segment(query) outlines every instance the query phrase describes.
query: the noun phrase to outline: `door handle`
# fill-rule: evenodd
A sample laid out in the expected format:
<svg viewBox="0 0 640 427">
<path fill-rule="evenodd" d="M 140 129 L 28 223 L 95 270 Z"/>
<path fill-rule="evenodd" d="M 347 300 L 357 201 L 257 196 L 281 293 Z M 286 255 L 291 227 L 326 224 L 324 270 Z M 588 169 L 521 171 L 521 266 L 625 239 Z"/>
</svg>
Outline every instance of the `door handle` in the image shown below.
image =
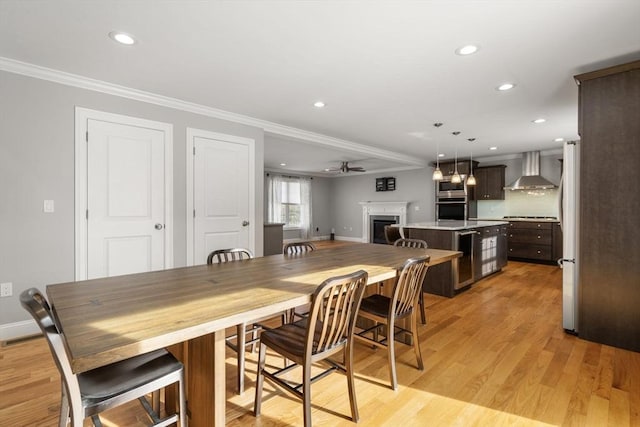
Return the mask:
<svg viewBox="0 0 640 427">
<path fill-rule="evenodd" d="M 162 230 L 164 226 L 163 225 L 163 224 L 158 223 L 156 224 L 155 224 L 154 228 L 157 230 Z"/>
<path fill-rule="evenodd" d="M 244 220 L 242 223 L 242 226 L 245 227 L 249 225 L 250 224 L 248 220 Z"/>
</svg>

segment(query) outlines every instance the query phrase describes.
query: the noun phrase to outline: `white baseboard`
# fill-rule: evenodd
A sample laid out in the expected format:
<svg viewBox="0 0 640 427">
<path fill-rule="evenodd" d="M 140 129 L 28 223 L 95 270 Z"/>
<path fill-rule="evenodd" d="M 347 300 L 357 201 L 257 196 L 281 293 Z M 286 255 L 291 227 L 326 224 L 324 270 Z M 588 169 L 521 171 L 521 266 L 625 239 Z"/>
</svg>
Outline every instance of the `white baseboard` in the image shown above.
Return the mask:
<svg viewBox="0 0 640 427">
<path fill-rule="evenodd" d="M 17 322 L 5 324 L 0 325 L 0 341 L 8 341 L 30 336 L 35 335 L 41 333 L 41 332 L 34 320 L 27 320 L 25 321 Z"/>
<path fill-rule="evenodd" d="M 361 237 L 354 237 L 340 236 L 336 236 L 335 239 L 336 240 L 348 241 L 362 243 L 366 243 L 365 239 Z"/>
</svg>

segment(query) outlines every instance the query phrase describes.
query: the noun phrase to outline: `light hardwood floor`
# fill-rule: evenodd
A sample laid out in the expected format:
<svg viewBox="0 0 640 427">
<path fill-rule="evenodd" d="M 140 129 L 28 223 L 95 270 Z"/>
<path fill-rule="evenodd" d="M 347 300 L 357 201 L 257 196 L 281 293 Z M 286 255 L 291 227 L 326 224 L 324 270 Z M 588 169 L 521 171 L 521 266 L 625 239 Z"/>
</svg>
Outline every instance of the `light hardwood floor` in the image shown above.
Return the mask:
<svg viewBox="0 0 640 427">
<path fill-rule="evenodd" d="M 561 271 L 555 266 L 511 262 L 503 271 L 484 280 L 452 299 L 425 294 L 429 324 L 420 327 L 421 346 L 425 363 L 425 371 L 417 371 L 412 348 L 401 344 L 397 344 L 399 389 L 394 392 L 388 386 L 387 358 L 384 352 L 358 344 L 355 349 L 356 392 L 361 418 L 359 426 L 493 426 L 504 425 L 541 426 L 545 425 L 588 426 L 640 426 L 640 354 L 586 341 L 564 333 L 561 327 Z M 44 339 L 38 338 L 0 348 L 0 426 L 55 426 L 59 407 L 59 378 Z M 266 384 L 261 417 L 252 416 L 256 354 L 248 354 L 247 390 L 243 396 L 235 396 L 235 356 L 229 351 L 227 361 L 227 419 L 230 426 L 278 426 L 302 424 L 302 408 L 299 402 Z M 345 377 L 334 373 L 312 386 L 313 425 L 351 426 Z M 105 426 L 145 426 L 146 419 L 136 403 L 105 413 L 102 417 Z M 268 363 L 281 367 L 282 361 L 271 357 Z M 344 244 L 327 242 L 318 245 Z"/>
</svg>

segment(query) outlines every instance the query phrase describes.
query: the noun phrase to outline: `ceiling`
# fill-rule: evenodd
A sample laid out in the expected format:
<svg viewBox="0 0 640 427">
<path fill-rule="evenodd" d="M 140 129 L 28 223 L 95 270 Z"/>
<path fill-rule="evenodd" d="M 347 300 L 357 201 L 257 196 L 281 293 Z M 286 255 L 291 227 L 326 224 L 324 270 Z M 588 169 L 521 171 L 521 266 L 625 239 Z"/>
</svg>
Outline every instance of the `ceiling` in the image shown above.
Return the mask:
<svg viewBox="0 0 640 427">
<path fill-rule="evenodd" d="M 117 1 L 25 1 L 1 0 L 0 5 L 0 56 L 223 110 L 274 124 L 265 128 L 265 168 L 322 175 L 324 169 L 337 167 L 343 159 L 372 171 L 414 167 L 433 161 L 438 151 L 453 159 L 454 155 L 482 157 L 561 148 L 554 138 L 577 139 L 577 90 L 573 75 L 640 58 L 640 0 L 567 0 L 374 2 L 364 1 Z M 132 46 L 118 45 L 107 36 L 113 30 L 131 33 L 138 42 Z M 477 54 L 458 56 L 454 50 L 469 43 L 479 45 Z M 517 84 L 513 90 L 501 92 L 495 88 L 506 81 Z M 323 109 L 312 106 L 319 99 L 327 104 Z M 536 125 L 531 121 L 542 116 L 547 122 Z M 437 121 L 445 124 L 438 129 L 432 125 Z"/>
</svg>

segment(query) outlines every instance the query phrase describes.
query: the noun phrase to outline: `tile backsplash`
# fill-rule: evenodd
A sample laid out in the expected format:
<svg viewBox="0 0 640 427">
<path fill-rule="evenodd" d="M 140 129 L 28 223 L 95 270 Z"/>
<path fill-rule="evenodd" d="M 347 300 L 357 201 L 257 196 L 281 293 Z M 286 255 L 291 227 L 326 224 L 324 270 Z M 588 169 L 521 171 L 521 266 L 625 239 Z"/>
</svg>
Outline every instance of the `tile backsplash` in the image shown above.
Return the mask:
<svg viewBox="0 0 640 427">
<path fill-rule="evenodd" d="M 559 213 L 559 193 L 557 189 L 550 190 L 524 191 L 505 191 L 505 200 L 487 201 L 478 201 L 477 206 L 477 214 L 478 218 L 501 218 L 504 216 L 549 216 L 558 217 Z"/>
</svg>

